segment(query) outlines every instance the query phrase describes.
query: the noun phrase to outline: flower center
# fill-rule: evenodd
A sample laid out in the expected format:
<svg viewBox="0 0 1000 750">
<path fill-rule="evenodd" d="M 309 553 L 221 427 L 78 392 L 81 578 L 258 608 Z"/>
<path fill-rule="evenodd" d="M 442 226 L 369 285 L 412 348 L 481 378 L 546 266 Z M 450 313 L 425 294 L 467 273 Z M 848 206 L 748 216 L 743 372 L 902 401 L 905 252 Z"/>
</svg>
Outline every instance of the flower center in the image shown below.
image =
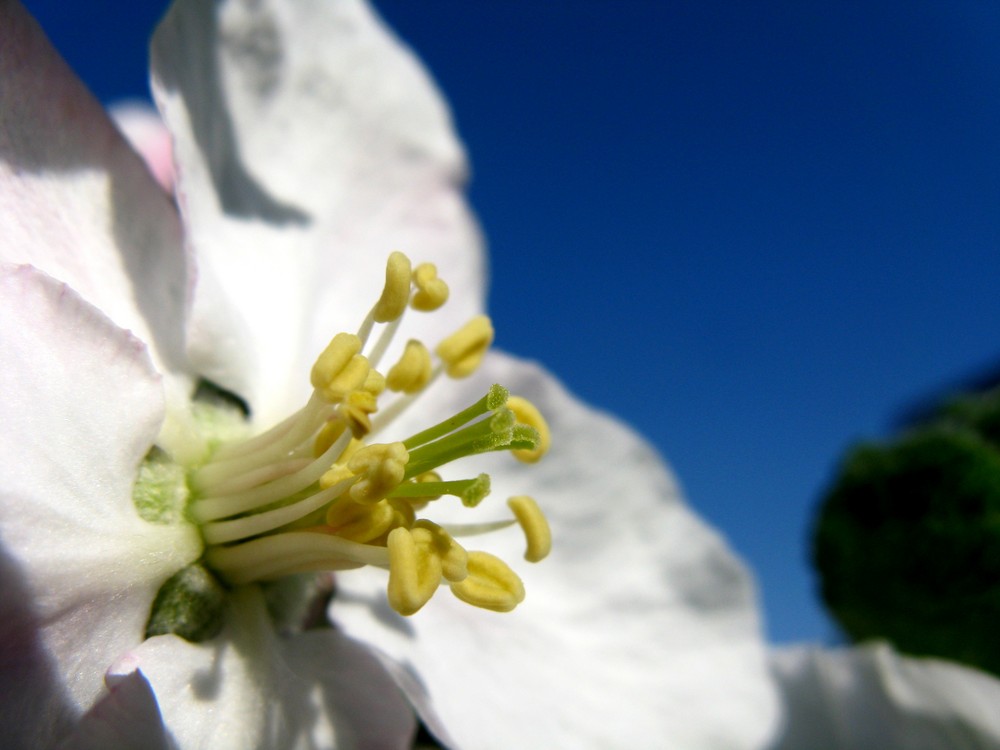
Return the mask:
<svg viewBox="0 0 1000 750">
<path fill-rule="evenodd" d="M 526 559 L 535 563 L 547 556 L 551 542 L 547 520 L 533 499 L 524 495 L 508 500 L 513 519 L 453 526 L 432 522 L 434 506 L 451 497 L 474 509 L 490 491 L 489 475 L 444 480 L 441 472 L 454 460 L 487 452 L 508 451 L 520 461 L 537 462 L 549 448 L 549 431 L 544 419 L 532 404 L 496 384 L 481 399 L 454 415 L 398 442 L 377 442 L 375 438 L 401 414 L 414 408 L 425 389 L 441 378 L 463 378 L 476 371 L 494 336 L 489 318 L 478 315 L 431 350 L 420 341 L 410 339 L 398 361 L 384 373 L 378 368 L 408 309 L 435 312 L 447 301 L 448 289 L 431 263 L 413 267 L 405 254 L 393 253 L 388 260 L 384 291 L 355 334 L 338 332 L 316 361 L 311 372 L 312 396 L 299 411 L 264 433 L 249 439 L 224 442 L 201 464 L 186 471 L 187 517 L 198 525 L 206 546 L 201 564 L 227 585 L 272 581 L 303 572 L 344 570 L 369 565 L 388 569 L 387 595 L 390 606 L 404 616 L 417 612 L 443 584 L 463 602 L 494 611 L 511 611 L 525 598 L 522 582 L 506 563 L 485 551 L 468 551 L 457 539 L 519 523 L 527 541 Z M 177 470 L 146 463 L 137 485 L 136 502 L 141 503 L 142 488 Z"/>
</svg>

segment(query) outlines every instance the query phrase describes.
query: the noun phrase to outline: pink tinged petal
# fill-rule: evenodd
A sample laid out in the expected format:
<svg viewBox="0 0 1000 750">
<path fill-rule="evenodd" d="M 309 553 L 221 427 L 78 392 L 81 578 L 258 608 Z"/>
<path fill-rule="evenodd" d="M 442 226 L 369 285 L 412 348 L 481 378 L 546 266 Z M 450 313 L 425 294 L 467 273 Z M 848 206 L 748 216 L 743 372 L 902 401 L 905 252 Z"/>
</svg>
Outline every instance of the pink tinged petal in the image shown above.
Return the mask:
<svg viewBox="0 0 1000 750">
<path fill-rule="evenodd" d="M 256 748 L 327 748 L 367 750 L 390 750 L 409 747 L 416 727 L 413 712 L 375 657 L 359 644 L 332 630 L 310 631 L 286 637 L 275 634 L 257 587 L 246 587 L 233 593 L 226 630 L 212 642 L 195 645 L 170 635 L 150 639 L 128 655 L 116 669 L 130 671 L 139 668 L 150 678 L 170 733 L 180 747 L 208 747 L 218 750 Z"/>
<path fill-rule="evenodd" d="M 123 101 L 111 106 L 109 113 L 116 124 L 131 145 L 141 157 L 160 186 L 168 193 L 173 192 L 175 170 L 173 164 L 173 152 L 171 135 L 156 110 L 142 102 L 132 101 Z"/>
<path fill-rule="evenodd" d="M 69 705 L 76 711 L 88 708 L 101 691 L 105 668 L 120 654 L 141 640 L 152 600 L 165 578 L 201 554 L 197 532 L 190 527 L 152 525 L 138 518 L 130 496 L 138 465 L 151 446 L 164 415 L 163 390 L 143 344 L 65 286 L 31 267 L 0 267 L 0 425 L 0 544 L 22 579 L 19 586 L 29 594 L 25 607 L 40 626 L 34 646 L 50 658 Z"/>
<path fill-rule="evenodd" d="M 398 248 L 418 261 L 436 262 L 453 288 L 451 329 L 483 306 L 483 259 L 480 235 L 461 194 L 467 168 L 444 103 L 414 56 L 391 35 L 366 4 L 353 0 L 317 3 L 308 0 L 210 3 L 182 0 L 174 4 L 153 40 L 153 81 L 155 98 L 176 139 L 179 202 L 200 267 L 189 338 L 192 358 L 209 377 L 248 398 L 263 423 L 299 406 L 309 387 L 304 374 L 335 332 L 355 329 L 381 291 L 386 256 Z M 411 331 L 435 343 L 445 332 L 419 326 Z M 425 326 L 441 325 L 442 316 L 413 316 Z M 220 317 L 221 312 L 236 309 L 239 316 Z"/>
<path fill-rule="evenodd" d="M 475 610 L 443 591 L 411 618 L 397 617 L 385 603 L 385 575 L 376 570 L 342 572 L 331 615 L 350 635 L 373 644 L 418 674 L 444 727 L 462 749 L 522 747 L 629 748 L 690 747 L 758 748 L 772 733 L 778 717 L 778 700 L 768 671 L 751 577 L 720 536 L 692 513 L 659 457 L 636 435 L 616 421 L 579 403 L 538 367 L 494 353 L 463 395 L 450 395 L 448 405 L 432 391 L 419 409 L 428 417 L 468 403 L 495 381 L 532 400 L 551 423 L 553 448 L 539 464 L 525 467 L 504 454 L 447 472 L 451 478 L 489 471 L 494 491 L 477 510 L 482 521 L 508 517 L 505 498 L 519 493 L 534 496 L 549 518 L 553 537 L 552 555 L 534 566 L 523 561 L 524 539 L 518 528 L 462 541 L 471 549 L 483 548 L 510 562 L 525 582 L 526 599 L 513 613 L 502 615 Z M 470 521 L 455 502 L 435 507 L 434 520 Z M 402 435 L 414 424 L 399 424 Z"/>
<path fill-rule="evenodd" d="M 772 750 L 853 750 L 857 748 L 947 750 L 1000 747 L 1000 681 L 991 675 L 944 660 L 902 656 L 885 643 L 878 643 L 852 648 L 828 649 L 797 647 L 778 649 L 772 656 L 772 669 L 781 687 L 786 707 L 786 725 Z"/>
<path fill-rule="evenodd" d="M 168 746 L 165 730 L 155 698 L 149 683 L 141 673 L 135 672 L 124 675 L 108 675 L 107 680 L 108 693 L 83 717 L 73 733 L 59 745 L 59 750 L 167 750 Z"/>
<path fill-rule="evenodd" d="M 67 283 L 121 327 L 129 330 L 151 346 L 154 359 L 161 370 L 184 372 L 182 332 L 187 279 L 176 210 L 102 109 L 51 46 L 42 31 L 17 0 L 0 3 L 0 185 L 0 210 L 4 223 L 0 243 L 0 262 L 31 264 Z"/>
</svg>

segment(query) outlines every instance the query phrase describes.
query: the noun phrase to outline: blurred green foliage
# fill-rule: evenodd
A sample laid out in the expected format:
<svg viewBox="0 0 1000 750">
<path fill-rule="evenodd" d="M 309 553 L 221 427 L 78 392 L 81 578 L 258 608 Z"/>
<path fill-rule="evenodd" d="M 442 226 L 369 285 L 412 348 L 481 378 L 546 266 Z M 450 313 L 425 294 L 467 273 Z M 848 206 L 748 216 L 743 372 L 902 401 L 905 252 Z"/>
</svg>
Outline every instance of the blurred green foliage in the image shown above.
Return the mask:
<svg viewBox="0 0 1000 750">
<path fill-rule="evenodd" d="M 859 445 L 849 453 L 823 500 L 816 523 L 813 556 L 821 581 L 822 598 L 848 636 L 857 642 L 876 637 L 890 640 L 903 652 L 949 658 L 1000 675 L 1000 415 L 1000 395 L 996 390 L 955 399 L 938 408 L 891 443 Z"/>
</svg>

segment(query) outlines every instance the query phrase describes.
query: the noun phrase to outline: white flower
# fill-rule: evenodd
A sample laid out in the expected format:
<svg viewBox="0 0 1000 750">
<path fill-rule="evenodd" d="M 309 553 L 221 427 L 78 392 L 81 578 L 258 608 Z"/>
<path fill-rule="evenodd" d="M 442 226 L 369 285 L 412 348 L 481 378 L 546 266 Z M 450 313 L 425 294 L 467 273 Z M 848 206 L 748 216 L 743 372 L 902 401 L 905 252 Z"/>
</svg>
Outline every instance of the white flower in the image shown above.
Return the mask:
<svg viewBox="0 0 1000 750">
<path fill-rule="evenodd" d="M 179 517 L 150 524 L 132 501 L 138 468 L 155 443 L 187 471 L 205 453 L 205 421 L 189 400 L 203 378 L 245 399 L 258 432 L 295 412 L 310 398 L 309 370 L 334 333 L 358 325 L 381 287 L 386 255 L 395 248 L 436 265 L 453 289 L 446 314 L 408 315 L 405 335 L 435 343 L 483 308 L 483 260 L 478 232 L 460 193 L 467 169 L 445 108 L 420 66 L 360 1 L 304 0 L 211 3 L 182 0 L 172 7 L 153 40 L 153 91 L 174 139 L 176 207 L 14 1 L 0 4 L 0 206 L 6 224 L 0 240 L 0 425 L 0 615 L 5 628 L 0 728 L 15 746 L 45 746 L 64 736 L 70 746 L 289 747 L 394 747 L 406 742 L 415 726 L 399 687 L 442 741 L 462 747 L 757 747 L 769 736 L 776 712 L 748 575 L 723 542 L 688 510 L 659 458 L 625 427 L 575 401 L 538 367 L 492 353 L 468 380 L 437 382 L 385 430 L 399 439 L 455 413 L 499 382 L 532 401 L 550 421 L 553 451 L 535 467 L 513 466 L 507 455 L 468 458 L 448 466 L 463 478 L 488 468 L 497 497 L 530 492 L 547 511 L 555 541 L 550 558 L 522 571 L 527 598 L 512 614 L 488 613 L 440 593 L 409 619 L 387 605 L 385 571 L 377 566 L 338 573 L 330 617 L 336 627 L 308 630 L 279 628 L 257 583 L 238 584 L 240 571 L 261 569 L 222 562 L 208 526 L 227 517 L 203 518 L 200 532 Z M 224 597 L 219 634 L 195 644 L 172 634 L 143 639 L 154 598 L 166 579 L 201 556 L 207 538 L 209 567 L 234 584 Z M 512 563 L 524 552 L 525 536 L 515 524 L 483 536 L 481 545 Z M 469 521 L 459 503 L 439 502 L 441 523 Z M 258 510 L 231 525 L 243 539 Z M 157 706 L 167 730 L 158 736 Z"/>
<path fill-rule="evenodd" d="M 864 748 L 923 750 L 983 750 L 1000 747 L 1000 681 L 991 675 L 944 660 L 902 656 L 883 643 L 829 650 L 803 647 L 785 647 L 772 654 L 773 671 L 782 688 L 788 721 L 772 750 L 853 750 Z"/>
</svg>

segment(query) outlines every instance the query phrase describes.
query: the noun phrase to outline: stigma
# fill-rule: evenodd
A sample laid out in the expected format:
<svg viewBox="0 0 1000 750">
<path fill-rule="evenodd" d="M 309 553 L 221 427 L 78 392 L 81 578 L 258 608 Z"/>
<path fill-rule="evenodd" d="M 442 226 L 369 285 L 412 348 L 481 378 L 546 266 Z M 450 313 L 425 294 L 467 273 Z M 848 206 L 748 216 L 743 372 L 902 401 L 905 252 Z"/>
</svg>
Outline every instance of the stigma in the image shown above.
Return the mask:
<svg viewBox="0 0 1000 750">
<path fill-rule="evenodd" d="M 227 586 L 273 581 L 297 574 L 372 566 L 386 570 L 386 595 L 391 608 L 403 615 L 414 615 L 444 586 L 463 602 L 500 613 L 514 609 L 526 596 L 522 581 L 506 562 L 484 550 L 467 550 L 461 538 L 517 524 L 524 531 L 527 561 L 542 561 L 552 545 L 547 519 L 532 497 L 511 497 L 505 517 L 456 526 L 434 523 L 435 507 L 455 502 L 475 513 L 490 491 L 489 475 L 449 476 L 450 465 L 458 459 L 493 452 L 508 452 L 513 459 L 533 464 L 547 452 L 551 433 L 536 406 L 496 384 L 457 414 L 427 415 L 424 430 L 391 441 L 380 438 L 403 412 L 420 413 L 420 398 L 436 381 L 465 378 L 477 370 L 494 339 L 490 319 L 482 314 L 462 323 L 453 334 L 438 342 L 407 341 L 396 361 L 382 364 L 408 314 L 439 314 L 450 292 L 432 264 L 413 265 L 404 253 L 389 256 L 384 289 L 356 332 L 336 332 L 308 374 L 313 392 L 301 409 L 267 431 L 248 439 L 223 442 L 201 464 L 187 468 L 187 517 L 198 526 L 206 546 L 201 564 Z"/>
</svg>

